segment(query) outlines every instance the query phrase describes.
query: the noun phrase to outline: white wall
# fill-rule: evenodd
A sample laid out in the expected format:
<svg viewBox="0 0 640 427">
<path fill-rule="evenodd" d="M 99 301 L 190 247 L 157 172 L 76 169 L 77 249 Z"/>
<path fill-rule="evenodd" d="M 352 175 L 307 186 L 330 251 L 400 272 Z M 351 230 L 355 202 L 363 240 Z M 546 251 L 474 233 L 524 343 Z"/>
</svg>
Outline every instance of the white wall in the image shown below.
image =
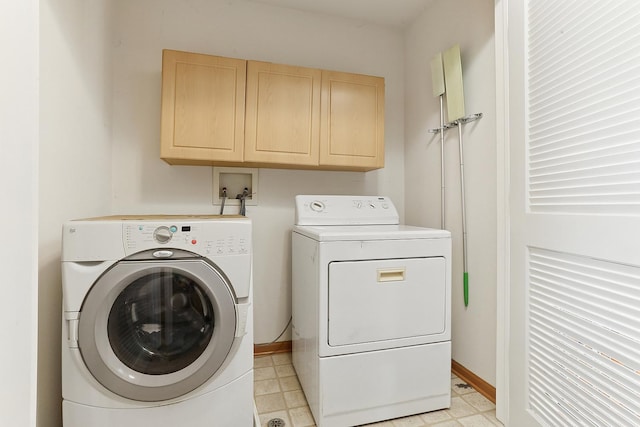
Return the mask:
<svg viewBox="0 0 640 427">
<path fill-rule="evenodd" d="M 263 169 L 259 171 L 259 206 L 246 208 L 254 223 L 255 343 L 265 343 L 275 340 L 290 318 L 290 230 L 294 220 L 293 198 L 297 194 L 383 194 L 391 197 L 402 212 L 404 201 L 403 151 L 404 147 L 403 98 L 404 60 L 402 35 L 382 28 L 321 15 L 317 15 L 245 1 L 213 0 L 172 1 L 168 0 L 121 0 L 116 3 L 117 16 L 114 36 L 113 213 L 218 213 L 219 207 L 212 207 L 212 168 L 201 166 L 170 166 L 159 159 L 161 50 L 165 48 L 382 76 L 386 82 L 386 117 L 385 121 L 386 165 L 384 169 L 367 173 L 302 171 Z M 291 339 L 288 331 L 282 339 Z"/>
<path fill-rule="evenodd" d="M 0 192 L 2 196 L 0 214 L 3 226 L 3 238 L 5 243 L 0 248 L 2 307 L 0 311 L 0 340 L 2 347 L 0 354 L 0 425 L 32 427 L 36 425 L 37 299 L 37 261 L 38 113 L 38 1 L 30 0 L 3 4 L 0 20 L 0 50 L 3 54 L 2 78 L 0 84 L 0 143 L 2 154 L 0 158 Z"/>
<path fill-rule="evenodd" d="M 61 289 L 60 266 L 61 228 L 63 222 L 71 219 L 108 214 L 110 210 L 111 178 L 111 145 L 110 141 L 112 88 L 111 81 L 110 0 L 86 2 L 82 0 L 41 0 L 40 35 L 40 118 L 39 213 L 39 289 L 38 426 L 61 426 L 61 384 L 60 361 L 61 329 Z"/>
<path fill-rule="evenodd" d="M 482 112 L 485 116 L 479 121 L 468 124 L 463 128 L 469 283 L 469 304 L 466 308 L 463 303 L 462 282 L 463 277 L 458 139 L 457 128 L 447 131 L 445 143 L 446 227 L 453 233 L 453 306 L 452 313 L 453 335 L 453 359 L 472 371 L 486 381 L 495 385 L 496 339 L 496 198 L 495 95 L 494 0 L 434 0 L 425 13 L 416 20 L 406 32 L 405 129 L 405 215 L 407 223 L 440 228 L 440 139 L 438 135 L 427 133 L 428 129 L 439 127 L 439 100 L 432 97 L 430 61 L 436 54 L 458 43 L 461 50 L 466 114 Z"/>
</svg>

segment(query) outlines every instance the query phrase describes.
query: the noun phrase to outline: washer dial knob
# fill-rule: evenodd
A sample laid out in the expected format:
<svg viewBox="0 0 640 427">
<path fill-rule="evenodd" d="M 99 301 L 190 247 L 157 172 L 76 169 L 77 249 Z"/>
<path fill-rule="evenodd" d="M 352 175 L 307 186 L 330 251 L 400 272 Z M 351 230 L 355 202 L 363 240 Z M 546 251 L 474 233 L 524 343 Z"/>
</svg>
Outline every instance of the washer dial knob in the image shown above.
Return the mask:
<svg viewBox="0 0 640 427">
<path fill-rule="evenodd" d="M 154 231 L 153 235 L 155 240 L 159 243 L 167 243 L 172 239 L 173 233 L 169 228 L 165 226 L 161 226 L 157 228 Z"/>
</svg>

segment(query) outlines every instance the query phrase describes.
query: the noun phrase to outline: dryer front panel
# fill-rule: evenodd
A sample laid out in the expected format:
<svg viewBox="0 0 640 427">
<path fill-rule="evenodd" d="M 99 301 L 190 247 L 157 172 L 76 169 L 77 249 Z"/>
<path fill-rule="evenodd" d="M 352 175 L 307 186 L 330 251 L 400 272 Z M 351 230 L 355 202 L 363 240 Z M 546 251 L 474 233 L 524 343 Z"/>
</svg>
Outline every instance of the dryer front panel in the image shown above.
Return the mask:
<svg viewBox="0 0 640 427">
<path fill-rule="evenodd" d="M 444 333 L 446 325 L 446 261 L 444 257 L 422 257 L 416 258 L 352 261 L 336 261 L 329 263 L 328 284 L 328 345 L 334 347 L 358 344 L 381 342 L 440 334 Z"/>
<path fill-rule="evenodd" d="M 125 260 L 118 263 L 99 278 L 88 293 L 81 310 L 78 331 L 78 346 L 86 367 L 98 382 L 114 393 L 130 399 L 142 401 L 158 401 L 172 399 L 196 389 L 210 378 L 225 362 L 235 338 L 236 320 L 235 298 L 226 277 L 215 266 L 204 259 L 198 257 L 193 259 L 147 260 Z"/>
</svg>

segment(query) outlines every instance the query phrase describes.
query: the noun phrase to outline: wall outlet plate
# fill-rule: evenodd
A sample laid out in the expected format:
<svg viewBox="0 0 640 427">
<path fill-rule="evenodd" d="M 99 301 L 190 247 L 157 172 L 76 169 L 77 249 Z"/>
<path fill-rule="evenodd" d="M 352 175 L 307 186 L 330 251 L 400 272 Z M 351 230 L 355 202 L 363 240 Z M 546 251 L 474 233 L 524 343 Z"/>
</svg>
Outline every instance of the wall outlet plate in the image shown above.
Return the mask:
<svg viewBox="0 0 640 427">
<path fill-rule="evenodd" d="M 223 189 L 227 188 L 227 198 L 225 201 L 225 206 L 240 206 L 240 201 L 235 198 L 247 188 L 250 196 L 246 198 L 245 205 L 258 205 L 258 168 L 222 167 L 213 167 L 212 205 L 222 205 Z"/>
</svg>

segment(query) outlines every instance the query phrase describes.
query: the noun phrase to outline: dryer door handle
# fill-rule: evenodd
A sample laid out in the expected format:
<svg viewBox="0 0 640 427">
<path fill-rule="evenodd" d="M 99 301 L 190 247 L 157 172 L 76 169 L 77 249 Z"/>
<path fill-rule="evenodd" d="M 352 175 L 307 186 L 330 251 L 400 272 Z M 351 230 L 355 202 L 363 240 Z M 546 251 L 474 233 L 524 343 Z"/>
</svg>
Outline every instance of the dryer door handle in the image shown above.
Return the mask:
<svg viewBox="0 0 640 427">
<path fill-rule="evenodd" d="M 393 269 L 381 269 L 377 270 L 377 282 L 386 282 L 405 281 L 405 276 L 406 268 L 395 268 Z"/>
</svg>

